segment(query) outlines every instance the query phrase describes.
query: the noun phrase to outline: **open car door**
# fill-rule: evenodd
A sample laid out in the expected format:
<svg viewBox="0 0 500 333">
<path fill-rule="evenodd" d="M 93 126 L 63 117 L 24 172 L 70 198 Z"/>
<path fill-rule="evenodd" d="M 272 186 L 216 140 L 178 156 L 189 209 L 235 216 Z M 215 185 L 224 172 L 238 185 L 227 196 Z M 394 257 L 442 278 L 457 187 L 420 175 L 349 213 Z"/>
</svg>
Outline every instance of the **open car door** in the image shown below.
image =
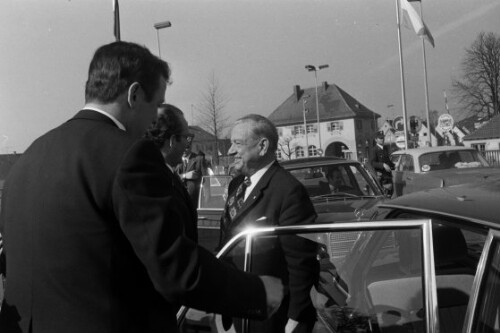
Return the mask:
<svg viewBox="0 0 500 333">
<path fill-rule="evenodd" d="M 310 242 L 316 252 L 316 257 L 319 262 L 319 281 L 310 291 L 311 299 L 317 313 L 317 319 L 313 332 L 437 332 L 438 320 L 435 274 L 433 263 L 432 231 L 430 220 L 392 220 L 384 221 L 345 223 L 255 229 L 243 232 L 231 240 L 219 253 L 219 258 L 231 262 L 240 269 L 250 272 L 259 265 L 259 260 L 267 260 L 266 249 L 269 241 L 283 241 L 292 237 Z M 262 328 L 258 321 L 233 318 L 231 327 L 222 324 L 222 316 L 182 307 L 177 315 L 180 332 L 261 332 Z"/>
</svg>

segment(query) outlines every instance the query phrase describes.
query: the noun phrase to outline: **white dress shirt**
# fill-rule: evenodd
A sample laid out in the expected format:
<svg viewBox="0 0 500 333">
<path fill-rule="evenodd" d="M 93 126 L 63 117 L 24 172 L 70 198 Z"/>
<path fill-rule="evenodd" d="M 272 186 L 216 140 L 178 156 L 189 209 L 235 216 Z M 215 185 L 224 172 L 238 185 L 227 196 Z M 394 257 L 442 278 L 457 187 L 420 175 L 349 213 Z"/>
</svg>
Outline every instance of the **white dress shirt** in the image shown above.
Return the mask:
<svg viewBox="0 0 500 333">
<path fill-rule="evenodd" d="M 271 166 L 275 161 L 272 161 L 272 162 L 256 172 L 250 177 L 251 185 L 246 188 L 245 193 L 244 200 L 246 200 L 253 189 L 263 176 L 269 169 Z"/>
</svg>

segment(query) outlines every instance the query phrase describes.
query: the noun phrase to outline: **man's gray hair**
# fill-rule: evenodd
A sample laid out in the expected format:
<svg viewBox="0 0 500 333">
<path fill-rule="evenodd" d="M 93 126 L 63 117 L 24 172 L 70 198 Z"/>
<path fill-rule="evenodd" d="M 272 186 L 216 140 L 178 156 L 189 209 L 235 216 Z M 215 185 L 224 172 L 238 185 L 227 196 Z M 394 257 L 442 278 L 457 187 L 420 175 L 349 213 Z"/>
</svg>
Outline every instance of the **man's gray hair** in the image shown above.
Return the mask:
<svg viewBox="0 0 500 333">
<path fill-rule="evenodd" d="M 269 119 L 261 115 L 255 114 L 250 114 L 236 120 L 236 123 L 253 122 L 252 132 L 257 138 L 263 137 L 268 139 L 270 144 L 270 153 L 275 154 L 278 146 L 279 135 L 276 127 Z"/>
</svg>

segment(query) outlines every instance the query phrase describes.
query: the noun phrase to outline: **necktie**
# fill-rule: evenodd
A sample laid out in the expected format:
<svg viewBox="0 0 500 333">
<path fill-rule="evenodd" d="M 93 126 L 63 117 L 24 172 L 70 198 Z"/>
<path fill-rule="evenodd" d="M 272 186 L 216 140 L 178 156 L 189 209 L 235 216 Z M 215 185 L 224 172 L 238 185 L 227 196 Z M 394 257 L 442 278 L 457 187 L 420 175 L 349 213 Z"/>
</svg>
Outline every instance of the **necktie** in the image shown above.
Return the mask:
<svg viewBox="0 0 500 333">
<path fill-rule="evenodd" d="M 228 234 L 228 230 L 231 223 L 233 219 L 237 214 L 240 209 L 243 205 L 246 188 L 251 185 L 250 179 L 246 177 L 244 181 L 240 184 L 236 190 L 228 199 L 226 203 L 224 212 L 223 217 L 223 225 L 221 226 L 221 230 L 224 235 Z"/>
</svg>

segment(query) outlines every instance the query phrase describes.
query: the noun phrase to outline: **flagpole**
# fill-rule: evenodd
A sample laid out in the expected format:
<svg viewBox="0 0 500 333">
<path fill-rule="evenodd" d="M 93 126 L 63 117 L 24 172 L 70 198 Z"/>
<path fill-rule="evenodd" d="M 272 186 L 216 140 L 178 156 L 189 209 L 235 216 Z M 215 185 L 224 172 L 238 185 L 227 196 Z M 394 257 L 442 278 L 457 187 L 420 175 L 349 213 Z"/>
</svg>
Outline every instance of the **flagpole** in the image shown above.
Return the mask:
<svg viewBox="0 0 500 333">
<path fill-rule="evenodd" d="M 432 145 L 432 137 L 430 119 L 429 101 L 428 94 L 428 87 L 427 72 L 426 63 L 425 40 L 425 35 L 421 36 L 422 44 L 423 63 L 424 75 L 425 99 L 426 111 L 426 115 L 428 130 L 428 141 L 430 148 Z M 422 22 L 424 21 L 423 14 L 423 1 L 420 1 L 420 15 Z"/>
<path fill-rule="evenodd" d="M 121 40 L 120 31 L 120 26 L 119 7 L 118 0 L 113 0 L 114 28 L 114 33 L 116 41 L 120 41 Z"/>
<path fill-rule="evenodd" d="M 408 149 L 407 126 L 407 118 L 406 103 L 405 90 L 404 73 L 404 69 L 402 53 L 401 35 L 400 22 L 400 0 L 396 0 L 397 16 L 397 21 L 398 41 L 399 51 L 401 79 L 402 102 L 403 116 L 403 128 L 405 143 L 405 149 Z"/>
</svg>

